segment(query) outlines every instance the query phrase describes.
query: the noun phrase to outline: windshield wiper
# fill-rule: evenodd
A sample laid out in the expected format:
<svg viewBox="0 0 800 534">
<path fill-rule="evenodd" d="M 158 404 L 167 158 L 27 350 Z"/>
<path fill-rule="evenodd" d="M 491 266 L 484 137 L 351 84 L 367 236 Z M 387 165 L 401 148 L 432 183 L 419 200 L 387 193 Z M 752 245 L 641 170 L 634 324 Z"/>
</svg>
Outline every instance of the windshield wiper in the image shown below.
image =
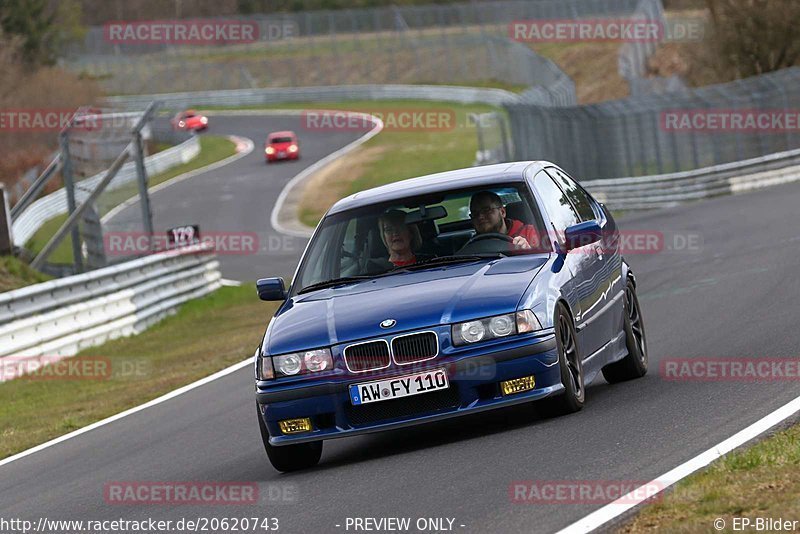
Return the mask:
<svg viewBox="0 0 800 534">
<path fill-rule="evenodd" d="M 410 265 L 401 267 L 397 267 L 392 271 L 403 270 L 411 270 L 419 268 L 425 268 L 440 265 L 445 265 L 459 263 L 464 263 L 490 259 L 499 259 L 507 256 L 505 253 L 498 252 L 496 253 L 477 254 L 465 255 L 453 255 L 436 257 Z"/>
<path fill-rule="evenodd" d="M 315 290 L 334 286 L 366 280 L 375 277 L 370 275 L 359 275 L 357 276 L 351 276 L 332 279 L 312 284 L 302 288 L 296 294 L 301 294 Z"/>
</svg>

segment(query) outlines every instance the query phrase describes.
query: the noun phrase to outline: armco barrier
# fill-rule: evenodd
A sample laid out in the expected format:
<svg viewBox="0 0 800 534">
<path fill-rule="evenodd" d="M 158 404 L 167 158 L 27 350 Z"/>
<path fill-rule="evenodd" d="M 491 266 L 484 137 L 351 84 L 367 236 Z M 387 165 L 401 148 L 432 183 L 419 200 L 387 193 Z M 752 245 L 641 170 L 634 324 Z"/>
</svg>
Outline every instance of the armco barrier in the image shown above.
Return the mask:
<svg viewBox="0 0 800 534">
<path fill-rule="evenodd" d="M 38 284 L 0 294 L 0 361 L 5 357 L 65 357 L 73 355 L 85 348 L 103 343 L 107 340 L 138 333 L 176 309 L 178 305 L 211 292 L 220 287 L 219 263 L 208 246 L 199 245 L 176 250 L 158 253 L 136 260 L 78 275 Z"/>
<path fill-rule="evenodd" d="M 154 100 L 158 100 L 162 109 L 184 109 L 190 106 L 198 107 L 205 106 L 251 106 L 273 104 L 287 102 L 326 102 L 346 100 L 418 100 L 449 101 L 461 103 L 480 103 L 494 105 L 499 105 L 521 101 L 521 97 L 511 92 L 499 89 L 436 85 L 347 85 L 335 86 L 223 90 L 154 94 L 156 95 L 133 95 L 108 97 L 107 101 L 117 107 L 124 107 L 130 109 L 140 109 Z"/>
<path fill-rule="evenodd" d="M 800 180 L 800 149 L 796 149 L 741 161 L 717 165 L 694 170 L 660 175 L 586 181 L 581 184 L 600 200 L 612 208 L 630 210 L 671 207 L 687 201 L 740 192 Z"/>
<path fill-rule="evenodd" d="M 66 191 L 62 188 L 32 203 L 13 223 L 14 245 L 22 247 L 46 221 L 58 215 L 68 213 Z M 180 164 L 188 162 L 198 154 L 200 150 L 199 138 L 193 136 L 180 144 L 146 158 L 145 165 L 148 175 L 158 174 Z M 136 180 L 135 162 L 131 161 L 125 164 L 114 179 L 109 189 L 132 183 Z M 81 202 L 88 194 L 102 179 L 106 172 L 98 174 L 80 182 L 81 187 L 76 189 L 77 202 Z"/>
</svg>

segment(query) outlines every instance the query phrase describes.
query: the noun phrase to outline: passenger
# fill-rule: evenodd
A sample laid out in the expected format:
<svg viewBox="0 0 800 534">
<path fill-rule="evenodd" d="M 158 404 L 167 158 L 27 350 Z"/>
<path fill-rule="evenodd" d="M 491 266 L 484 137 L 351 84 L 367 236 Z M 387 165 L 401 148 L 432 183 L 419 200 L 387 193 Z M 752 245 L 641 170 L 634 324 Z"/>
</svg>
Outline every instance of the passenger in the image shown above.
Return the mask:
<svg viewBox="0 0 800 534">
<path fill-rule="evenodd" d="M 482 191 L 473 195 L 470 202 L 470 217 L 477 234 L 496 233 L 507 235 L 512 238 L 516 249 L 529 249 L 539 244 L 536 228 L 532 225 L 526 224 L 518 220 L 506 218 L 506 210 L 499 195 L 490 191 Z"/>
<path fill-rule="evenodd" d="M 417 262 L 415 251 L 419 248 L 422 242 L 420 232 L 416 225 L 409 225 L 405 223 L 406 212 L 394 209 L 386 211 L 379 219 L 379 227 L 381 238 L 389 253 L 389 262 L 398 267 L 408 266 Z"/>
</svg>

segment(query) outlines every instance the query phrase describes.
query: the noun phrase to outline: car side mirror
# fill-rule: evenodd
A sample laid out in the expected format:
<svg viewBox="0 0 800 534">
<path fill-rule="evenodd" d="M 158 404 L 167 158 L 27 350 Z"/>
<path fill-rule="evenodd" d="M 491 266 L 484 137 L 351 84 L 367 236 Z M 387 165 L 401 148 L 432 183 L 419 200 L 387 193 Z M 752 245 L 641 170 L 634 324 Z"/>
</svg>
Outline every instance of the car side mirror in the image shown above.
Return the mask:
<svg viewBox="0 0 800 534">
<path fill-rule="evenodd" d="M 283 278 L 279 277 L 273 277 L 271 278 L 264 278 L 257 280 L 256 285 L 258 295 L 261 300 L 268 301 L 285 301 L 287 297 L 287 293 L 285 287 Z"/>
<path fill-rule="evenodd" d="M 596 220 L 592 220 L 568 227 L 565 231 L 565 244 L 567 252 L 586 245 L 600 241 L 602 238 L 602 230 L 599 224 Z"/>
</svg>

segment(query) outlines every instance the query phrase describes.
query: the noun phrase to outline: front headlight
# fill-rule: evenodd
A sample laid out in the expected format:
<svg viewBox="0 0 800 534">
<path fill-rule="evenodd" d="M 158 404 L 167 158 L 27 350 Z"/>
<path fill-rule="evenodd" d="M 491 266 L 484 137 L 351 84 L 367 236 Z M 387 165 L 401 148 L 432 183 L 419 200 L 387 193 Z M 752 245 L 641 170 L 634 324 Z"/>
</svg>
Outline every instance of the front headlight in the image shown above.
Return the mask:
<svg viewBox="0 0 800 534">
<path fill-rule="evenodd" d="M 294 376 L 300 374 L 319 372 L 333 368 L 333 359 L 329 348 L 324 348 L 281 355 L 272 357 L 276 377 L 287 376 Z"/>
<path fill-rule="evenodd" d="M 303 359 L 305 367 L 308 371 L 315 372 L 323 371 L 332 367 L 332 361 L 331 354 L 329 349 L 318 349 L 320 350 L 306 351 L 303 356 Z"/>
<path fill-rule="evenodd" d="M 266 154 L 271 155 L 275 153 L 275 149 L 273 147 L 269 146 L 265 148 L 265 152 Z"/>
<path fill-rule="evenodd" d="M 275 368 L 279 375 L 290 376 L 298 374 L 302 368 L 302 361 L 298 354 L 289 354 L 285 355 L 274 357 L 273 361 Z"/>
<path fill-rule="evenodd" d="M 487 340 L 510 336 L 515 334 L 531 332 L 542 328 L 531 310 L 523 310 L 515 313 L 505 314 L 452 325 L 452 338 L 454 346 L 461 346 Z"/>
<path fill-rule="evenodd" d="M 479 321 L 471 321 L 457 325 L 457 332 L 454 332 L 454 340 L 460 338 L 460 340 L 466 343 L 472 343 L 480 341 L 485 337 L 486 329 L 482 321 L 478 320 Z"/>
</svg>

